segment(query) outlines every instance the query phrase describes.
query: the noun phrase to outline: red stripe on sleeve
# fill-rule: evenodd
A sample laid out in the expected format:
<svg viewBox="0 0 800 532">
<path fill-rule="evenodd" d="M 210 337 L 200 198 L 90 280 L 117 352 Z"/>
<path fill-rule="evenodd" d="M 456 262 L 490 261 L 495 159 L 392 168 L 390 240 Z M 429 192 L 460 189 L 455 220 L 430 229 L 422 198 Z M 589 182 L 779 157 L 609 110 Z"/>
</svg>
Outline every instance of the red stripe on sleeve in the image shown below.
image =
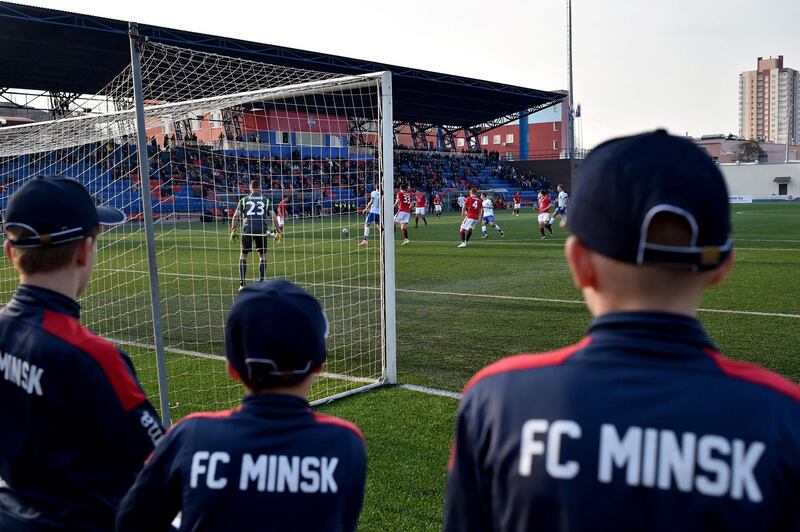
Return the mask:
<svg viewBox="0 0 800 532">
<path fill-rule="evenodd" d="M 562 363 L 578 351 L 589 345 L 592 339 L 588 336 L 578 343 L 552 352 L 537 354 L 523 354 L 506 357 L 484 368 L 472 377 L 463 390 L 465 396 L 475 384 L 484 378 L 503 373 L 534 368 L 558 365 Z"/>
<path fill-rule="evenodd" d="M 753 364 L 731 360 L 715 350 L 708 348 L 704 349 L 705 353 L 711 357 L 723 373 L 731 377 L 768 387 L 792 398 L 797 401 L 800 401 L 800 387 L 777 374 Z"/>
<path fill-rule="evenodd" d="M 316 422 L 334 425 L 350 430 L 357 434 L 359 438 L 363 441 L 364 437 L 362 433 L 358 427 L 354 424 L 350 422 L 336 417 L 328 416 L 315 412 L 314 413 L 314 417 Z"/>
<path fill-rule="evenodd" d="M 129 368 L 115 347 L 108 341 L 92 334 L 81 325 L 78 320 L 68 315 L 55 312 L 45 309 L 43 319 L 43 330 L 79 349 L 92 357 L 99 365 L 108 379 L 124 410 L 129 411 L 144 402 L 146 398 L 133 377 Z"/>
</svg>

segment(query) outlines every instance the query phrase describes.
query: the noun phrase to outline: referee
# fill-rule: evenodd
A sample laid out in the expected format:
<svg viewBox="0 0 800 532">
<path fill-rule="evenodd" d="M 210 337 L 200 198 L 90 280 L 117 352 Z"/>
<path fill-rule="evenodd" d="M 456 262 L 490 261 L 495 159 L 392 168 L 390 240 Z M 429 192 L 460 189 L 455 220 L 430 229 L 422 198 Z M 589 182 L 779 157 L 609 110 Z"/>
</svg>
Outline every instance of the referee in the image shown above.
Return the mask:
<svg viewBox="0 0 800 532">
<path fill-rule="evenodd" d="M 174 426 L 148 462 L 121 505 L 117 520 L 117 531 L 165 530 L 180 511 L 180 530 L 305 531 L 355 531 L 363 498 L 366 469 L 366 452 L 362 434 L 356 426 L 344 420 L 314 413 L 307 402 L 309 388 L 325 362 L 328 322 L 318 302 L 304 290 L 282 279 L 247 286 L 241 291 L 228 316 L 225 333 L 225 350 L 230 375 L 243 382 L 251 392 L 238 407 L 230 411 L 192 414 Z"/>
<path fill-rule="evenodd" d="M 723 280 L 732 267 L 733 255 L 727 189 L 716 164 L 690 141 L 658 131 L 610 141 L 595 149 L 580 170 L 568 219 L 567 263 L 594 319 L 585 338 L 577 344 L 547 354 L 525 354 L 506 358 L 482 370 L 467 384 L 459 412 L 447 488 L 445 531 L 604 530 L 800 530 L 800 387 L 768 371 L 723 357 L 695 317 L 705 290 Z M 629 197 L 624 209 L 609 209 L 607 199 Z"/>
<path fill-rule="evenodd" d="M 0 310 L 0 529 L 4 532 L 66 530 L 96 531 L 112 529 L 118 504 L 163 433 L 159 418 L 141 390 L 128 356 L 105 340 L 90 333 L 79 323 L 80 307 L 76 300 L 89 282 L 96 258 L 96 239 L 100 227 L 123 223 L 125 214 L 115 209 L 95 206 L 88 192 L 76 181 L 62 178 L 33 178 L 13 194 L 5 213 L 5 253 L 20 275 L 20 285 L 10 302 Z"/>
</svg>

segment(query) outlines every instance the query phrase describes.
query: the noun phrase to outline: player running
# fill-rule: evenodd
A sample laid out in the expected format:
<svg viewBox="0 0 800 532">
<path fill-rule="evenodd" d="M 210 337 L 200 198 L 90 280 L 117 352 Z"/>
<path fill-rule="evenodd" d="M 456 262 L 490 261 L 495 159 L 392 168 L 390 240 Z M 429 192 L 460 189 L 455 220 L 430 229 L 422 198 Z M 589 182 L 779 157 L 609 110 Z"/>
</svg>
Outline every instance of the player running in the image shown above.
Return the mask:
<svg viewBox="0 0 800 532">
<path fill-rule="evenodd" d="M 270 201 L 263 196 L 259 180 L 253 179 L 250 183 L 250 194 L 240 200 L 232 218 L 231 229 L 231 241 L 238 239 L 237 231 L 239 216 L 243 218 L 241 241 L 241 248 L 239 268 L 240 276 L 240 291 L 245 285 L 247 266 L 247 257 L 254 246 L 259 254 L 259 281 L 264 281 L 267 261 L 267 248 L 266 237 L 276 235 L 267 229 L 267 216 L 271 217 L 272 225 L 276 225 L 275 213 L 270 205 Z"/>
<path fill-rule="evenodd" d="M 512 214 L 518 216 L 520 211 L 521 207 L 522 198 L 520 190 L 517 190 L 513 197 L 513 210 Z"/>
<path fill-rule="evenodd" d="M 468 242 L 471 237 L 474 227 L 479 221 L 482 208 L 482 203 L 480 199 L 477 195 L 477 189 L 471 188 L 469 197 L 465 199 L 462 211 L 463 220 L 460 229 L 461 242 L 457 247 L 462 248 L 466 247 Z"/>
<path fill-rule="evenodd" d="M 380 228 L 381 197 L 378 189 L 376 189 L 371 192 L 369 201 L 361 213 L 368 213 L 365 222 L 364 227 L 363 240 L 359 242 L 359 246 L 366 246 L 368 243 L 370 228 L 370 224 L 375 224 L 376 228 Z"/>
<path fill-rule="evenodd" d="M 396 232 L 396 223 L 400 224 L 404 240 L 401 245 L 405 245 L 409 243 L 407 227 L 410 217 L 410 212 L 412 204 L 412 199 L 411 194 L 407 192 L 406 185 L 401 184 L 399 188 L 394 206 L 397 210 L 394 220 L 395 224 L 394 229 Z"/>
<path fill-rule="evenodd" d="M 425 225 L 427 226 L 426 213 L 426 209 L 427 199 L 425 194 L 421 191 L 416 193 L 415 201 L 416 199 L 415 218 L 415 229 L 418 225 L 421 216 Z"/>
<path fill-rule="evenodd" d="M 557 194 L 557 206 L 551 220 L 551 226 L 555 219 L 555 218 L 559 216 L 563 219 L 566 217 L 567 209 L 567 205 L 569 201 L 569 194 L 565 190 L 563 185 L 559 184 L 557 187 L 558 196 Z"/>
<path fill-rule="evenodd" d="M 275 240 L 276 244 L 281 242 L 282 237 L 286 218 L 287 214 L 287 204 L 288 206 L 287 198 L 283 197 L 278 205 L 277 212 L 276 224 L 275 229 Z"/>
<path fill-rule="evenodd" d="M 436 194 L 436 195 L 433 200 L 434 210 L 435 215 L 437 219 L 437 220 L 441 218 L 442 212 L 442 199 L 440 194 Z"/>
<path fill-rule="evenodd" d="M 481 228 L 483 233 L 481 238 L 484 239 L 488 238 L 488 226 L 491 225 L 499 233 L 502 239 L 504 237 L 504 233 L 500 227 L 500 226 L 495 223 L 493 211 L 494 211 L 494 205 L 486 192 L 481 193 L 482 209 L 483 210 L 482 217 Z"/>
<path fill-rule="evenodd" d="M 550 204 L 549 196 L 542 190 L 540 190 L 538 196 L 538 208 L 539 212 L 538 219 L 539 228 L 541 235 L 541 239 L 546 239 L 545 232 L 545 226 L 549 231 L 552 237 L 553 235 L 551 217 L 549 212 Z"/>
</svg>

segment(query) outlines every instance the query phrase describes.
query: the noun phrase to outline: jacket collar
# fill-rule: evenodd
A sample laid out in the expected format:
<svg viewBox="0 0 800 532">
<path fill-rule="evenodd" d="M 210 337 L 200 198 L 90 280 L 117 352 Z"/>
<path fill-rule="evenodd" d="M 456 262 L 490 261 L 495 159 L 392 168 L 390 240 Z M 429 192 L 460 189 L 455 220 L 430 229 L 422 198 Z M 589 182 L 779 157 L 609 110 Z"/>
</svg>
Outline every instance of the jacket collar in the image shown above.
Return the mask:
<svg viewBox="0 0 800 532">
<path fill-rule="evenodd" d="M 243 399 L 241 409 L 246 413 L 251 413 L 258 416 L 277 417 L 296 417 L 300 415 L 311 415 L 311 410 L 308 402 L 298 397 L 288 395 L 263 393 L 261 394 L 250 394 Z"/>
<path fill-rule="evenodd" d="M 78 302 L 67 296 L 54 291 L 36 286 L 22 284 L 18 288 L 13 298 L 9 304 L 12 305 L 16 304 L 28 307 L 37 307 L 44 308 L 59 313 L 68 315 L 78 319 L 80 318 L 80 306 Z"/>
<path fill-rule="evenodd" d="M 603 315 L 593 320 L 587 333 L 595 339 L 631 341 L 644 341 L 668 344 L 677 344 L 687 347 L 716 349 L 715 345 L 710 339 L 698 320 L 687 316 L 663 312 L 617 312 Z"/>
</svg>

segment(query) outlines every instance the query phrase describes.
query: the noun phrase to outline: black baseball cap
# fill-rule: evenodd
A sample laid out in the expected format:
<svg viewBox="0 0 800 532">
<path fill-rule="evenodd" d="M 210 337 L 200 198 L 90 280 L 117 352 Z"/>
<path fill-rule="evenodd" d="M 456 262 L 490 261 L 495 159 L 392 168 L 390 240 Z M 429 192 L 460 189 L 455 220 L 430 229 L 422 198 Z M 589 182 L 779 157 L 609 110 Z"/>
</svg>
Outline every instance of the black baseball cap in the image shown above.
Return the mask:
<svg viewBox="0 0 800 532">
<path fill-rule="evenodd" d="M 594 149 L 580 168 L 574 189 L 567 224 L 571 232 L 590 249 L 610 258 L 634 264 L 658 264 L 690 267 L 697 270 L 715 269 L 726 260 L 733 247 L 727 189 L 723 176 L 711 158 L 690 140 L 668 134 L 663 129 L 658 131 L 610 140 Z M 684 219 L 691 229 L 691 241 L 685 246 L 666 245 L 647 241 L 650 224 L 659 213 L 669 213 Z"/>
<path fill-rule="evenodd" d="M 29 230 L 33 235 L 15 240 L 9 239 L 12 246 L 20 248 L 33 248 L 55 246 L 84 238 L 99 226 L 114 226 L 125 222 L 125 214 L 119 209 L 95 205 L 87 190 L 76 180 L 55 176 L 38 176 L 24 183 L 10 198 L 4 217 L 4 225 L 20 227 Z"/>
<path fill-rule="evenodd" d="M 258 373 L 269 375 L 276 382 L 297 382 L 323 364 L 326 358 L 326 340 L 329 328 L 328 321 L 319 302 L 310 294 L 298 286 L 282 279 L 261 282 L 246 286 L 239 294 L 228 315 L 225 332 L 225 354 L 231 364 L 245 380 L 252 380 L 253 371 L 256 366 L 263 367 Z"/>
</svg>

